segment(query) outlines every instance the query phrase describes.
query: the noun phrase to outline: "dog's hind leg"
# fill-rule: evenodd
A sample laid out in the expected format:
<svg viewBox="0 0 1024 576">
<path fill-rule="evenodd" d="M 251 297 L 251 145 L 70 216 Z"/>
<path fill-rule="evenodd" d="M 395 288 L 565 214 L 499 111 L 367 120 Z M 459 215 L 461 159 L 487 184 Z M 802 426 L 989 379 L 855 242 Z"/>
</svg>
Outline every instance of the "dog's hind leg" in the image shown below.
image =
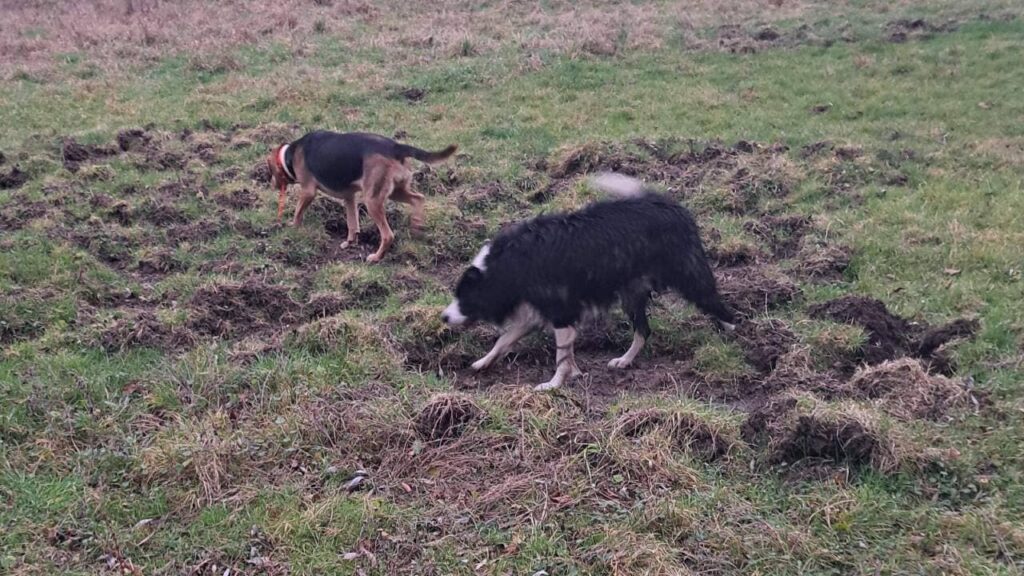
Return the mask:
<svg viewBox="0 0 1024 576">
<path fill-rule="evenodd" d="M 709 265 L 703 258 L 695 256 L 689 259 L 688 265 L 677 270 L 666 279 L 666 283 L 671 286 L 702 311 L 714 317 L 721 327 L 730 331 L 734 329 L 734 315 L 724 304 L 718 291 L 715 279 Z"/>
<path fill-rule="evenodd" d="M 577 332 L 573 326 L 561 328 L 555 328 L 556 352 L 556 371 L 552 378 L 547 382 L 535 386 L 534 391 L 544 391 L 556 389 L 562 385 L 567 377 L 572 378 L 580 375 L 581 371 L 576 364 L 574 356 L 574 344 Z"/>
<path fill-rule="evenodd" d="M 424 211 L 425 197 L 420 193 L 413 189 L 411 178 L 404 178 L 400 180 L 396 180 L 394 191 L 391 197 L 396 201 L 408 204 L 412 207 L 411 223 L 413 232 L 417 233 L 421 231 L 424 223 Z"/>
<path fill-rule="evenodd" d="M 354 193 L 344 197 L 343 202 L 346 214 L 347 232 L 346 240 L 341 244 L 341 248 L 345 249 L 356 244 L 360 230 L 358 206 Z"/>
<path fill-rule="evenodd" d="M 367 174 L 369 181 L 365 201 L 369 214 L 378 228 L 380 236 L 380 243 L 377 251 L 366 258 L 367 262 L 374 263 L 379 262 L 392 245 L 394 238 L 394 234 L 387 221 L 386 208 L 387 201 L 391 194 L 394 185 L 391 177 L 386 168 L 376 170 L 376 174 Z"/>
<path fill-rule="evenodd" d="M 647 307 L 650 297 L 650 292 L 646 285 L 639 289 L 622 294 L 622 307 L 629 317 L 634 330 L 634 338 L 630 347 L 622 356 L 609 360 L 608 367 L 622 369 L 630 366 L 643 347 L 651 332 L 647 315 Z"/>
</svg>

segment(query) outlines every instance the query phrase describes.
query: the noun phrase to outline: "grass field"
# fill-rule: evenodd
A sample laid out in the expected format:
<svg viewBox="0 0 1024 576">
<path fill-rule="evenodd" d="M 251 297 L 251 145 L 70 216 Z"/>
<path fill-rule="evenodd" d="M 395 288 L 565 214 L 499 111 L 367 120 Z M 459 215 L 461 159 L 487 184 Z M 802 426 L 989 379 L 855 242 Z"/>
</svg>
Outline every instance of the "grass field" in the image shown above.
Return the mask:
<svg viewBox="0 0 1024 576">
<path fill-rule="evenodd" d="M 273 3 L 130 0 L 65 3 L 2 1 L 0 135 L 0 574 L 1016 574 L 1024 569 L 1024 311 L 1024 7 L 1013 1 L 751 0 L 528 2 L 285 0 Z M 724 296 L 745 318 L 735 335 L 722 334 L 675 296 L 663 295 L 652 308 L 653 338 L 632 370 L 605 368 L 630 343 L 630 329 L 618 309 L 584 327 L 577 353 L 586 375 L 553 394 L 531 391 L 553 371 L 554 344 L 548 333 L 525 339 L 505 362 L 481 375 L 467 369 L 494 341 L 491 327 L 452 332 L 439 321 L 454 282 L 481 243 L 507 222 L 582 205 L 596 197 L 585 177 L 603 169 L 633 174 L 672 194 L 696 213 Z M 279 226 L 263 160 L 268 150 L 313 128 L 374 131 L 431 149 L 458 142 L 459 156 L 416 177 L 428 199 L 426 235 L 411 237 L 406 207 L 389 209 L 397 244 L 379 266 L 364 263 L 377 235 L 367 218 L 358 249 L 340 249 L 346 230 L 342 207 L 318 198 L 300 229 Z"/>
</svg>

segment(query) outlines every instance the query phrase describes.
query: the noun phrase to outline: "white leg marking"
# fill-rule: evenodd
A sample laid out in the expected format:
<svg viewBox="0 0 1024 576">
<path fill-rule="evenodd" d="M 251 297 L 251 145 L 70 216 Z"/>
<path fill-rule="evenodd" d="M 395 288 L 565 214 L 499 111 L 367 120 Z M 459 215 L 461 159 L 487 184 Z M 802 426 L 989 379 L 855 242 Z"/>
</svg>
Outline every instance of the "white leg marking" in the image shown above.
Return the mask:
<svg viewBox="0 0 1024 576">
<path fill-rule="evenodd" d="M 639 332 L 635 332 L 633 341 L 629 349 L 620 357 L 612 359 L 608 364 L 608 368 L 615 368 L 622 369 L 630 366 L 637 355 L 638 355 L 645 343 L 645 339 Z"/>
<path fill-rule="evenodd" d="M 446 323 L 453 326 L 457 326 L 465 323 L 468 319 L 461 311 L 459 304 L 458 299 L 454 299 L 451 303 L 442 313 L 442 320 Z"/>
<path fill-rule="evenodd" d="M 734 324 L 726 322 L 721 322 L 721 325 L 726 331 L 731 332 L 735 331 L 736 326 Z"/>
<path fill-rule="evenodd" d="M 580 372 L 575 363 L 573 347 L 576 336 L 575 327 L 555 328 L 556 352 L 556 370 L 551 380 L 536 386 L 534 391 L 546 391 L 560 387 L 565 380 L 567 376 L 572 377 L 577 376 Z"/>
<path fill-rule="evenodd" d="M 506 330 L 498 339 L 491 350 L 483 357 L 472 364 L 472 368 L 478 371 L 489 367 L 494 361 L 502 358 L 514 344 L 533 329 L 537 324 L 535 315 L 529 307 L 530 306 L 523 304 L 516 312 L 507 324 Z"/>
</svg>

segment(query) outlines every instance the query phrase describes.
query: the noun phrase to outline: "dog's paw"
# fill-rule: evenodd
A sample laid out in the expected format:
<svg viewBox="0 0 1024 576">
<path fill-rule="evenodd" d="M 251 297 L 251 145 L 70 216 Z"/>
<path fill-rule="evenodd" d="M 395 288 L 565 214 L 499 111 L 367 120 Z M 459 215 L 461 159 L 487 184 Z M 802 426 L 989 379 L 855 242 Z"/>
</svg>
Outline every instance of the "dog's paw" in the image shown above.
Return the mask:
<svg viewBox="0 0 1024 576">
<path fill-rule="evenodd" d="M 346 240 L 342 242 L 341 241 L 340 248 L 343 249 L 347 249 L 355 246 L 356 242 L 351 240 Z"/>
<path fill-rule="evenodd" d="M 534 391 L 540 392 L 553 390 L 559 388 L 560 385 L 561 384 L 553 380 L 538 385 L 534 387 Z"/>
<path fill-rule="evenodd" d="M 627 368 L 632 365 L 632 360 L 624 357 L 613 358 L 613 359 L 609 361 L 607 367 L 615 369 L 623 369 Z"/>
<path fill-rule="evenodd" d="M 372 254 L 368 256 L 367 255 L 366 262 L 371 263 L 376 263 L 380 261 L 382 257 L 380 257 L 375 254 Z"/>
<path fill-rule="evenodd" d="M 481 358 L 471 364 L 471 368 L 475 371 L 481 371 L 489 367 L 490 363 L 485 358 Z"/>
</svg>

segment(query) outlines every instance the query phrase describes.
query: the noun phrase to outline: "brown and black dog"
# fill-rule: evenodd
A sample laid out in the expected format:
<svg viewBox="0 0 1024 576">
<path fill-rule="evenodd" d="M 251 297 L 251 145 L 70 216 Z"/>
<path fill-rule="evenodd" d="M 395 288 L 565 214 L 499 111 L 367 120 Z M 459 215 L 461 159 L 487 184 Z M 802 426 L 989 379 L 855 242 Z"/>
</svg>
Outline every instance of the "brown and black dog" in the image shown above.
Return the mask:
<svg viewBox="0 0 1024 576">
<path fill-rule="evenodd" d="M 456 152 L 458 146 L 452 145 L 439 152 L 430 152 L 375 134 L 314 131 L 289 144 L 279 146 L 268 157 L 272 183 L 278 190 L 278 220 L 282 219 L 288 184 L 299 183 L 300 191 L 293 224 L 300 226 L 304 212 L 316 196 L 318 190 L 344 203 L 348 232 L 343 248 L 356 244 L 359 228 L 359 218 L 356 194 L 363 191 L 363 200 L 380 233 L 380 244 L 376 252 L 367 257 L 367 262 L 378 262 L 393 243 L 394 235 L 386 219 L 386 206 L 388 198 L 411 205 L 413 212 L 411 219 L 414 230 L 419 230 L 423 225 L 424 196 L 413 189 L 412 172 L 406 162 L 409 157 L 431 165 L 446 160 Z"/>
</svg>

